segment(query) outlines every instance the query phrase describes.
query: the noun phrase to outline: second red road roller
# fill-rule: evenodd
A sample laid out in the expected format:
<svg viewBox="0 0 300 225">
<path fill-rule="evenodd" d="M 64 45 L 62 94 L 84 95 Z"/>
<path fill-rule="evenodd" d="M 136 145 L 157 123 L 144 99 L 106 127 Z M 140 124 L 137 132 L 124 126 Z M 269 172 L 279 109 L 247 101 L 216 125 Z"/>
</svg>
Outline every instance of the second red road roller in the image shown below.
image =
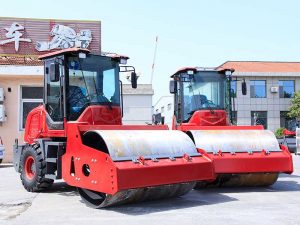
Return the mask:
<svg viewBox="0 0 300 225">
<path fill-rule="evenodd" d="M 286 147 L 278 144 L 277 140 L 272 132 L 264 129 L 263 125 L 249 126 L 240 126 L 232 125 L 233 113 L 231 82 L 233 69 L 215 68 L 187 67 L 179 70 L 171 76 L 170 87 L 170 93 L 174 94 L 174 113 L 172 129 L 181 131 L 189 136 L 200 153 L 210 158 L 213 162 L 217 177 L 215 180 L 199 182 L 196 187 L 211 186 L 266 186 L 271 185 L 276 182 L 279 173 L 285 173 L 289 174 L 293 172 L 293 167 L 292 156 Z M 246 81 L 241 81 L 241 91 L 245 95 L 247 91 Z"/>
</svg>

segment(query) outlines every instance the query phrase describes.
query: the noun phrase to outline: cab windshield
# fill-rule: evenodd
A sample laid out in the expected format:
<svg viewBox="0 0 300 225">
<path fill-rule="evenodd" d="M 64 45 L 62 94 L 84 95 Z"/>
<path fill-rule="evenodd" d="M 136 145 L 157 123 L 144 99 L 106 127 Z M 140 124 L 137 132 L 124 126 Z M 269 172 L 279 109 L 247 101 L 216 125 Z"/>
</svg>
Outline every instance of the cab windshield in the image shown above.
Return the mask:
<svg viewBox="0 0 300 225">
<path fill-rule="evenodd" d="M 214 110 L 217 109 L 225 109 L 226 83 L 226 79 L 225 75 L 214 71 L 201 71 L 191 75 L 186 74 L 182 74 L 180 78 L 182 82 L 183 102 L 183 114 L 184 120 L 188 120 L 191 116 L 194 111 L 204 109 Z"/>
<path fill-rule="evenodd" d="M 67 108 L 70 121 L 71 120 L 76 120 L 82 111 L 89 105 L 106 105 L 110 109 L 112 109 L 112 105 L 120 105 L 119 80 L 119 67 L 117 62 L 113 61 L 108 57 L 93 55 L 87 55 L 86 58 L 72 57 L 68 57 L 68 77 L 69 75 L 67 93 Z"/>
</svg>

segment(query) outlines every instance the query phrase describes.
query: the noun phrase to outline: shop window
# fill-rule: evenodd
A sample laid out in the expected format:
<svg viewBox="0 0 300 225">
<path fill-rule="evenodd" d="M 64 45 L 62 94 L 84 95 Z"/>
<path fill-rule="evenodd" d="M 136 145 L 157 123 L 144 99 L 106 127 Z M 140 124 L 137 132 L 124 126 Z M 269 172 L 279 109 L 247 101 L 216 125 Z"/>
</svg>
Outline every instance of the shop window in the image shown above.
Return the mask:
<svg viewBox="0 0 300 225">
<path fill-rule="evenodd" d="M 19 126 L 20 130 L 23 130 L 25 127 L 26 120 L 27 116 L 32 109 L 42 104 L 43 102 L 43 87 L 35 87 L 25 86 L 21 86 L 20 94 L 21 92 L 20 101 L 20 121 Z"/>
<path fill-rule="evenodd" d="M 288 111 L 280 111 L 280 127 L 283 127 L 291 131 L 297 130 L 296 129 L 296 119 L 294 118 L 292 118 L 287 115 Z"/>
<path fill-rule="evenodd" d="M 251 111 L 251 125 L 263 125 L 266 130 L 267 128 L 267 111 Z"/>
<path fill-rule="evenodd" d="M 250 94 L 251 98 L 266 98 L 266 81 L 264 80 L 251 80 L 250 83 Z"/>
<path fill-rule="evenodd" d="M 231 84 L 231 96 L 234 98 L 236 98 L 237 92 L 237 81 L 236 80 L 232 80 L 230 84 Z"/>
<path fill-rule="evenodd" d="M 289 98 L 293 97 L 295 90 L 295 81 L 293 80 L 279 80 L 279 97 L 282 98 Z"/>
</svg>

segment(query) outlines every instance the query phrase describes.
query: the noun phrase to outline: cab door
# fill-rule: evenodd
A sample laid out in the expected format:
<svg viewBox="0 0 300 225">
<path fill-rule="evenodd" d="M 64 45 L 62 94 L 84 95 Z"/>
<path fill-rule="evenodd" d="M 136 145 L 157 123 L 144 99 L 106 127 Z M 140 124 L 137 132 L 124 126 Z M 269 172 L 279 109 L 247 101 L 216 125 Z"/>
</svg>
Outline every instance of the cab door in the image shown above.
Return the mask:
<svg viewBox="0 0 300 225">
<path fill-rule="evenodd" d="M 63 61 L 57 58 L 53 58 L 55 59 L 50 59 L 45 61 L 45 87 L 44 92 L 45 90 L 44 96 L 45 108 L 47 112 L 46 119 L 47 125 L 50 130 L 60 130 L 64 129 L 63 123 L 64 113 L 63 106 L 64 108 L 63 94 L 64 84 L 64 80 L 62 79 L 64 72 L 63 65 L 58 61 Z M 59 73 L 56 75 L 56 79 L 54 79 L 54 73 Z"/>
</svg>

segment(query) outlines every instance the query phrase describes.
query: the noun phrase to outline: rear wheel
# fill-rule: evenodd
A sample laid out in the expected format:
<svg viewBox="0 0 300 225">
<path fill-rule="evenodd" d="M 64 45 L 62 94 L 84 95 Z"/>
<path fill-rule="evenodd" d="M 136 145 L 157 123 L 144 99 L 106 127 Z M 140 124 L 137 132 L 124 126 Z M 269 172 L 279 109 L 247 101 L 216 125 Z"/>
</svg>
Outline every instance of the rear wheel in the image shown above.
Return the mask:
<svg viewBox="0 0 300 225">
<path fill-rule="evenodd" d="M 21 173 L 20 178 L 21 176 L 22 183 L 25 189 L 30 192 L 42 191 L 46 189 L 52 185 L 53 181 L 54 180 L 45 178 L 46 168 L 46 164 L 45 160 L 42 155 L 42 152 L 38 144 L 33 144 L 35 145 L 27 145 L 25 148 L 21 157 Z"/>
</svg>

